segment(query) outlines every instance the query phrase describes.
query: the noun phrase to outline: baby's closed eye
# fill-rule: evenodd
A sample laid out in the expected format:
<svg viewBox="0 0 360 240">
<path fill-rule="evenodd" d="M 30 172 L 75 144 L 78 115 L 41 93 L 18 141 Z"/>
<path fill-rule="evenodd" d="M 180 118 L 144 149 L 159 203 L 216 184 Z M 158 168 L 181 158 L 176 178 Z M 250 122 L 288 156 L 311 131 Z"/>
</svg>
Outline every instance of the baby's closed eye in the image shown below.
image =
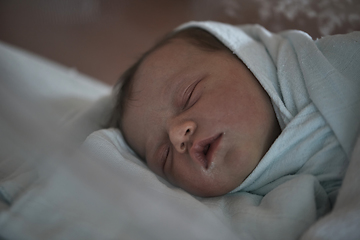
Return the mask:
<svg viewBox="0 0 360 240">
<path fill-rule="evenodd" d="M 160 166 L 161 168 L 162 174 L 165 175 L 165 166 L 168 161 L 168 160 L 170 153 L 170 146 L 168 144 L 164 144 L 161 148 Z"/>
<path fill-rule="evenodd" d="M 181 105 L 183 110 L 187 109 L 194 105 L 198 99 L 198 97 L 194 97 L 195 94 L 193 94 L 196 88 L 201 81 L 203 79 L 201 79 L 197 81 L 188 86 L 184 92 L 181 103 L 182 103 Z"/>
</svg>

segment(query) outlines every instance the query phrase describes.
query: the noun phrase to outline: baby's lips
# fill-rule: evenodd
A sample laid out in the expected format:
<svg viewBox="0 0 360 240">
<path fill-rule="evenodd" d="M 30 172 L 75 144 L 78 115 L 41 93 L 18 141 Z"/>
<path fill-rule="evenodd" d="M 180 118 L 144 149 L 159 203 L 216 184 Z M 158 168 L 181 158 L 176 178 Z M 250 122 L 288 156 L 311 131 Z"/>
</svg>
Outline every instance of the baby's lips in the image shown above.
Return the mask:
<svg viewBox="0 0 360 240">
<path fill-rule="evenodd" d="M 215 153 L 218 151 L 222 138 L 223 134 L 219 134 L 210 145 L 206 155 L 205 157 L 207 161 L 207 168 L 209 167 L 214 160 Z"/>
<path fill-rule="evenodd" d="M 221 138 L 222 134 L 217 134 L 213 136 L 203 140 L 195 142 L 194 143 L 190 149 L 190 155 L 193 160 L 198 161 L 199 161 L 204 168 L 207 169 L 218 146 Z M 215 143 L 216 146 L 212 145 Z M 206 156 L 205 153 L 205 148 L 206 150 Z"/>
</svg>

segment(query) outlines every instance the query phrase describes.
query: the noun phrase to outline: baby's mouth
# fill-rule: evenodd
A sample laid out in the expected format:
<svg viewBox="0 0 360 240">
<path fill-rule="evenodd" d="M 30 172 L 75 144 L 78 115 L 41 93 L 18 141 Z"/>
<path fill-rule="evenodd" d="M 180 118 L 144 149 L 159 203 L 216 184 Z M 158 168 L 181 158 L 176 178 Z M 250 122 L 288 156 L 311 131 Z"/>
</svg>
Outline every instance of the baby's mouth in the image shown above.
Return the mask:
<svg viewBox="0 0 360 240">
<path fill-rule="evenodd" d="M 222 134 L 218 134 L 206 139 L 196 143 L 191 147 L 190 152 L 190 156 L 195 160 L 199 161 L 204 168 L 207 170 L 213 160 L 214 154 L 216 151 L 219 145 L 221 140 Z"/>
<path fill-rule="evenodd" d="M 206 157 L 206 155 L 210 147 L 210 144 L 206 145 L 203 152 Z"/>
</svg>

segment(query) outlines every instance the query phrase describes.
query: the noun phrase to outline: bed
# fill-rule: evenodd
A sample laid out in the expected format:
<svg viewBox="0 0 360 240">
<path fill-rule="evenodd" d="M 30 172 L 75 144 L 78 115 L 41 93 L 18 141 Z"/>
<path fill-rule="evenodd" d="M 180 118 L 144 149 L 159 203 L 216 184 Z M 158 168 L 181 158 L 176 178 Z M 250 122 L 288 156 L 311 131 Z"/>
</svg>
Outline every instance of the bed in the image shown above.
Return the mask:
<svg viewBox="0 0 360 240">
<path fill-rule="evenodd" d="M 316 191 L 316 189 L 290 188 L 285 184 L 263 198 L 244 192 L 213 198 L 201 198 L 195 197 L 171 185 L 151 172 L 126 145 L 119 131 L 115 129 L 102 129 L 109 114 L 113 100 L 111 87 L 78 72 L 5 43 L 0 42 L 0 135 L 0 235 L 2 239 L 301 239 L 360 239 L 360 140 L 356 144 L 355 149 L 335 206 L 330 213 L 318 219 L 313 205 L 322 199 L 311 198 L 300 204 L 295 199 L 305 191 Z M 300 185 L 308 179 L 298 179 Z"/>
</svg>

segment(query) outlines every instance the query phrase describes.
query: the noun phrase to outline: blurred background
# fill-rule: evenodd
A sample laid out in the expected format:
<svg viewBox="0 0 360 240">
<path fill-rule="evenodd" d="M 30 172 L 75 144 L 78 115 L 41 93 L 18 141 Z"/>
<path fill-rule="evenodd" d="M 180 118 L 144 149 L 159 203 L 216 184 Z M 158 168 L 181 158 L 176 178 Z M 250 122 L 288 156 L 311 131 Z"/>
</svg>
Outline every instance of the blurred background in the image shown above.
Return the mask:
<svg viewBox="0 0 360 240">
<path fill-rule="evenodd" d="M 191 0 L 31 0 L 0 0 L 0 40 L 30 51 L 62 64 L 111 85 L 115 83 L 122 72 L 127 68 L 145 51 L 166 33 L 182 23 L 192 20 L 214 20 L 234 24 L 257 23 L 262 25 L 274 32 L 289 29 L 298 29 L 306 31 L 315 39 L 326 35 L 344 33 L 360 29 L 360 0 Z"/>
</svg>

